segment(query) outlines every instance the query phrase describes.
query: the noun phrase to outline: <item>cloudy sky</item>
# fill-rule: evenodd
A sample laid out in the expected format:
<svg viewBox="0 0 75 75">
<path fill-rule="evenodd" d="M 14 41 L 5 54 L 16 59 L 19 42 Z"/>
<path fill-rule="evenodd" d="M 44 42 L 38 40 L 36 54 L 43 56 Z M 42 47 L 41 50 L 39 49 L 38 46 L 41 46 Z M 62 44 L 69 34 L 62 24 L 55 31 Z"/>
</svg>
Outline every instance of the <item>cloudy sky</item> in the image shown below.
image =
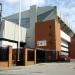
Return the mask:
<svg viewBox="0 0 75 75">
<path fill-rule="evenodd" d="M 22 11 L 28 9 L 29 9 L 30 6 L 35 4 L 39 6 L 49 6 L 47 5 L 51 6 L 49 5 L 54 6 L 56 5 L 58 7 L 58 11 L 59 15 L 63 16 L 64 19 L 69 22 L 69 24 L 73 26 L 74 28 L 75 26 L 75 0 L 21 0 L 22 7 Z M 2 1 L 3 5 L 3 16 L 7 16 L 17 12 L 19 11 L 19 0 L 0 0 L 1 3 Z M 15 12 L 14 13 L 14 11 L 15 11 Z"/>
</svg>

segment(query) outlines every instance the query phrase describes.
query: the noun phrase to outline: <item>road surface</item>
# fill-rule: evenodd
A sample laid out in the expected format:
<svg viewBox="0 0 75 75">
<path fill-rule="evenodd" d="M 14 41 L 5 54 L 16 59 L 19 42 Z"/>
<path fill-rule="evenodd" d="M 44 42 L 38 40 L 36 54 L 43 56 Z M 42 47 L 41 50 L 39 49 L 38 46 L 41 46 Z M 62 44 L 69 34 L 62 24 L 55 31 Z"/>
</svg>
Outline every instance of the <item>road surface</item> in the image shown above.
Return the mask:
<svg viewBox="0 0 75 75">
<path fill-rule="evenodd" d="M 29 66 L 25 66 L 24 68 L 24 66 L 14 67 L 7 69 L 0 69 L 0 75 L 75 75 L 75 63 L 42 63 L 38 64 Z"/>
</svg>

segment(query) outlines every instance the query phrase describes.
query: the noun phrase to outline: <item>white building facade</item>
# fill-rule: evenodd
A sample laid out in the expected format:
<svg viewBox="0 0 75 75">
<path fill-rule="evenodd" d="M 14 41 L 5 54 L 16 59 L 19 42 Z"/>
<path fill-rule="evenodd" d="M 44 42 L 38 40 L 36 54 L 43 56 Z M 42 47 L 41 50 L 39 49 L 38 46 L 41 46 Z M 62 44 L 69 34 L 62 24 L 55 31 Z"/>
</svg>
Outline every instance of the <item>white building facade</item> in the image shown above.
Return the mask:
<svg viewBox="0 0 75 75">
<path fill-rule="evenodd" d="M 0 32 L 0 47 L 5 47 L 9 45 L 13 47 L 11 48 L 17 48 L 18 41 L 19 37 L 18 39 L 19 35 L 18 36 L 19 32 L 19 29 L 18 31 L 19 27 L 17 24 L 16 24 L 10 21 L 4 20 L 3 19 L 2 24 L 0 27 L 1 27 Z M 21 34 L 20 41 L 24 43 L 26 42 L 26 28 L 21 27 L 21 33 L 20 31 Z"/>
</svg>

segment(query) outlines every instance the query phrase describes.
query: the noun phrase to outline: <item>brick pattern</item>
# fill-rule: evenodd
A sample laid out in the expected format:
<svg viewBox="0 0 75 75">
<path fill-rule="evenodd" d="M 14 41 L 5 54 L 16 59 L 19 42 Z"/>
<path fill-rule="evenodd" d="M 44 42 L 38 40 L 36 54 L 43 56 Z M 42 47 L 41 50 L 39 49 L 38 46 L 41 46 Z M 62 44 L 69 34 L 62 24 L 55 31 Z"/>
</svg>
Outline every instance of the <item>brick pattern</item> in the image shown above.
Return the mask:
<svg viewBox="0 0 75 75">
<path fill-rule="evenodd" d="M 61 32 L 60 34 L 61 28 L 60 23 L 57 21 L 55 21 L 55 37 L 56 49 L 56 57 L 57 59 L 60 54 L 61 52 Z M 58 53 L 59 51 L 59 55 Z"/>
<path fill-rule="evenodd" d="M 3 68 L 8 67 L 8 62 L 0 62 L 0 68 Z"/>
<path fill-rule="evenodd" d="M 54 20 L 50 20 L 43 22 L 37 22 L 35 26 L 35 47 L 38 48 L 42 48 L 52 50 L 59 51 L 60 53 L 61 49 L 61 43 L 60 30 L 61 30 L 60 25 L 58 22 L 59 21 L 57 21 L 53 19 Z M 41 41 L 39 40 L 46 40 L 47 41 L 47 45 L 45 46 L 37 46 L 37 41 Z M 48 58 L 50 54 L 51 53 L 45 52 L 45 56 L 47 60 Z M 56 53 L 56 57 L 54 58 L 57 58 L 57 52 L 54 53 Z"/>
<path fill-rule="evenodd" d="M 12 47 L 8 47 L 8 55 L 9 53 L 8 60 L 8 67 L 11 67 L 12 65 Z"/>
<path fill-rule="evenodd" d="M 75 37 L 74 35 L 71 39 L 71 43 L 69 43 L 70 57 L 71 59 L 75 59 Z"/>
<path fill-rule="evenodd" d="M 34 64 L 36 64 L 36 49 L 34 49 Z"/>
</svg>

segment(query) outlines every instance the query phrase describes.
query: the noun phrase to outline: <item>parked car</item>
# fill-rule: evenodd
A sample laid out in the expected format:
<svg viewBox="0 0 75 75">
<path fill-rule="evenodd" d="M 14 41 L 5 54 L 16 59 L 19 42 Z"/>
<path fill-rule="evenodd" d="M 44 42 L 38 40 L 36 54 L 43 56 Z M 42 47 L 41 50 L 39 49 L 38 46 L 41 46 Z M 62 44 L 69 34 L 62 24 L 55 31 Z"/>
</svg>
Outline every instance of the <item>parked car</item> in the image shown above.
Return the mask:
<svg viewBox="0 0 75 75">
<path fill-rule="evenodd" d="M 69 62 L 70 60 L 69 56 L 67 55 L 60 55 L 58 59 L 60 61 Z"/>
</svg>

